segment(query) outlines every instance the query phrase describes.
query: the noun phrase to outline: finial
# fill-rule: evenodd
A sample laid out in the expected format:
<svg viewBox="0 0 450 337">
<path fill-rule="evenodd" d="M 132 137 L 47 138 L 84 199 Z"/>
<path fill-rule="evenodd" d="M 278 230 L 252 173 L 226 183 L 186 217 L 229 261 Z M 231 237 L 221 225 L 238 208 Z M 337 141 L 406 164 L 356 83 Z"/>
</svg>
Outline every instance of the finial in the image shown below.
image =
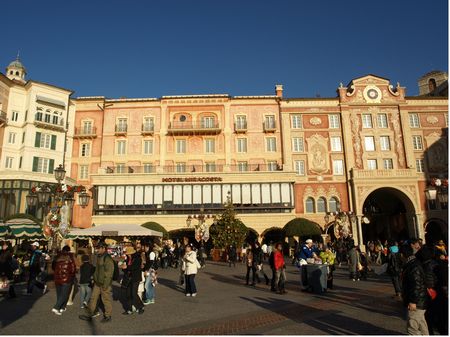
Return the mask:
<svg viewBox="0 0 450 337">
<path fill-rule="evenodd" d="M 20 51 L 21 50 L 18 50 L 17 55 L 17 56 L 16 60 L 19 61 Z"/>
<path fill-rule="evenodd" d="M 339 88 L 343 88 L 343 84 L 344 83 L 340 82 Z"/>
<path fill-rule="evenodd" d="M 401 87 L 400 86 L 400 83 L 398 81 L 397 83 L 397 88 Z"/>
</svg>

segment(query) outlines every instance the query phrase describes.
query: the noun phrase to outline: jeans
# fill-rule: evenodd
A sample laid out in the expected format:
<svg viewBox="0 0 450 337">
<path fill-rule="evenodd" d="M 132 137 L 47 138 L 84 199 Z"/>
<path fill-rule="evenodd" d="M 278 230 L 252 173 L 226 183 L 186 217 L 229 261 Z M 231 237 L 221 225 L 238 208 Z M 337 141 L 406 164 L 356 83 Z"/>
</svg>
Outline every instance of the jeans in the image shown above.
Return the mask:
<svg viewBox="0 0 450 337">
<path fill-rule="evenodd" d="M 138 293 L 139 281 L 134 281 L 126 288 L 126 292 L 127 308 L 128 311 L 132 311 L 132 309 L 133 305 L 136 309 L 136 310 L 140 310 L 143 306 L 143 304 L 141 300 L 138 295 Z"/>
<path fill-rule="evenodd" d="M 283 268 L 279 268 L 281 269 L 276 270 L 275 285 L 276 289 L 281 292 L 284 291 L 285 285 L 286 276 L 285 275 L 285 269 Z"/>
<path fill-rule="evenodd" d="M 186 294 L 190 294 L 197 293 L 197 291 L 195 283 L 195 278 L 196 274 L 191 274 L 189 275 L 185 275 L 186 293 Z"/>
<path fill-rule="evenodd" d="M 45 283 L 42 283 L 36 280 L 36 277 L 39 275 L 35 273 L 30 273 L 29 276 L 29 278 L 27 286 L 27 293 L 31 294 L 33 290 L 33 287 L 36 286 L 41 289 L 43 290 L 45 286 Z"/>
<path fill-rule="evenodd" d="M 249 266 L 247 265 L 246 282 L 247 286 L 249 282 L 249 279 L 250 271 L 252 271 L 252 285 L 255 285 L 256 275 L 256 267 L 252 265 L 253 266 Z"/>
<path fill-rule="evenodd" d="M 60 310 L 65 308 L 68 300 L 72 285 L 72 282 L 66 284 L 56 285 L 56 289 L 57 299 L 55 306 L 53 308 L 57 310 Z"/>
<path fill-rule="evenodd" d="M 82 306 L 83 304 L 84 303 L 88 303 L 91 296 L 92 290 L 89 284 L 80 284 L 80 302 Z"/>
<path fill-rule="evenodd" d="M 105 317 L 111 317 L 112 313 L 112 286 L 107 287 L 103 287 L 95 284 L 92 293 L 87 309 L 86 309 L 88 316 L 92 316 L 97 310 L 97 303 L 100 296 L 103 303 L 105 311 L 104 313 Z"/>
<path fill-rule="evenodd" d="M 401 288 L 400 275 L 394 275 L 396 276 L 391 276 L 391 278 L 395 291 L 396 295 L 401 293 Z"/>
<path fill-rule="evenodd" d="M 153 300 L 155 295 L 154 287 L 152 284 L 151 277 L 150 273 L 145 279 L 145 302 Z"/>
<path fill-rule="evenodd" d="M 410 335 L 428 335 L 429 333 L 427 324 L 425 318 L 425 310 L 419 309 L 417 309 L 413 311 L 408 311 L 407 318 L 407 333 Z"/>
</svg>

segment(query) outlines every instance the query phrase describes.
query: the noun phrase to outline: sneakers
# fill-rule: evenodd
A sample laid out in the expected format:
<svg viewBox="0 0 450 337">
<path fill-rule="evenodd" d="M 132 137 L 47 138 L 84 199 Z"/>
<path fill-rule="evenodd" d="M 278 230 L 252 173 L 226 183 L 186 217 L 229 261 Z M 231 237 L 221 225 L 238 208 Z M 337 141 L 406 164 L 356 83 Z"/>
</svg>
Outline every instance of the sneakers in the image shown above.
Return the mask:
<svg viewBox="0 0 450 337">
<path fill-rule="evenodd" d="M 53 307 L 52 312 L 57 315 L 62 315 L 62 312 L 61 311 L 54 308 Z"/>
<path fill-rule="evenodd" d="M 43 290 L 43 294 L 46 294 L 48 290 L 48 286 L 46 285 L 45 285 Z"/>
<path fill-rule="evenodd" d="M 73 302 L 72 301 L 68 301 L 67 304 L 69 306 L 73 305 Z"/>
<path fill-rule="evenodd" d="M 100 312 L 98 311 L 97 311 L 92 315 L 92 319 L 93 318 L 100 316 Z"/>
<path fill-rule="evenodd" d="M 68 309 L 65 308 L 63 308 L 59 310 L 61 314 L 62 313 L 64 312 Z"/>
<path fill-rule="evenodd" d="M 87 307 L 84 305 L 85 304 L 81 305 L 80 309 L 85 309 Z"/>
<path fill-rule="evenodd" d="M 126 315 L 132 315 L 133 313 L 133 311 L 129 310 L 125 311 L 121 314 Z"/>
<path fill-rule="evenodd" d="M 104 317 L 101 321 L 102 323 L 106 323 L 111 321 L 112 317 L 111 319 L 111 316 L 104 316 Z"/>
<path fill-rule="evenodd" d="M 144 308 L 140 308 L 137 312 L 139 314 L 143 314 L 144 312 Z"/>
<path fill-rule="evenodd" d="M 194 293 L 190 296 L 194 297 L 197 296 L 197 293 Z"/>
<path fill-rule="evenodd" d="M 87 321 L 91 321 L 92 319 L 92 317 L 85 315 L 79 315 L 79 319 Z"/>
<path fill-rule="evenodd" d="M 192 295 L 190 293 L 186 293 L 185 296 L 190 297 Z"/>
<path fill-rule="evenodd" d="M 149 300 L 142 303 L 145 305 L 154 304 L 155 302 L 155 300 Z"/>
</svg>

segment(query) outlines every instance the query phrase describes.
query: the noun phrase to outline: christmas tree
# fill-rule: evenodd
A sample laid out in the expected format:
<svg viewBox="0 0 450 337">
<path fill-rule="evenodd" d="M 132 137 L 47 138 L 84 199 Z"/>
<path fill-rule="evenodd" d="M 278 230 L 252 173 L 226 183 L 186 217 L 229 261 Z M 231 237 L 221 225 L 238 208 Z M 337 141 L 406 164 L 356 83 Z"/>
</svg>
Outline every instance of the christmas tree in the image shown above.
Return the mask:
<svg viewBox="0 0 450 337">
<path fill-rule="evenodd" d="M 223 213 L 219 215 L 214 224 L 211 228 L 210 232 L 213 240 L 214 247 L 222 249 L 233 245 L 236 247 L 241 247 L 248 233 L 248 229 L 240 219 L 236 217 L 236 213 L 233 206 L 230 195 L 228 195 L 227 200 L 225 204 L 225 209 Z"/>
</svg>

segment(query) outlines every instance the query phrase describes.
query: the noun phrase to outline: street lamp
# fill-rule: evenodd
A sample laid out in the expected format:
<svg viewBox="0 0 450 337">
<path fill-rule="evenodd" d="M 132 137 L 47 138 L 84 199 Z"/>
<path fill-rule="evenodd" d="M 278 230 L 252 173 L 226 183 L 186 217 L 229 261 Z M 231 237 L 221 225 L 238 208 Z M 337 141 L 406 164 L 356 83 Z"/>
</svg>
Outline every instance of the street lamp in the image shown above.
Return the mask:
<svg viewBox="0 0 450 337">
<path fill-rule="evenodd" d="M 436 200 L 438 200 L 440 205 L 440 209 L 446 209 L 448 206 L 448 179 L 443 179 L 433 178 L 430 182 L 428 187 L 425 190 L 425 194 L 426 198 L 429 202 L 431 210 L 436 208 Z"/>
<path fill-rule="evenodd" d="M 356 215 L 351 211 L 344 211 L 340 210 L 340 206 L 339 204 L 336 212 L 327 212 L 323 219 L 327 225 L 331 219 L 334 223 L 334 234 L 337 239 L 341 238 L 345 239 L 351 235 L 352 229 L 351 224 L 356 222 Z"/>
<path fill-rule="evenodd" d="M 61 183 L 64 180 L 66 172 L 63 166 L 59 165 L 54 171 L 55 179 L 58 181 L 56 185 L 45 184 L 37 187 L 32 187 L 29 193 L 26 197 L 27 207 L 42 207 L 44 215 L 44 233 L 51 237 L 51 246 L 52 256 L 56 255 L 56 248 L 57 250 L 59 235 L 63 238 L 68 234 L 72 210 L 75 203 L 74 194 L 78 193 L 79 203 L 83 209 L 89 204 L 90 195 L 86 193 L 86 189 L 83 185 L 73 186 Z"/>
<path fill-rule="evenodd" d="M 207 223 L 205 222 L 209 219 L 214 217 L 209 214 L 204 214 L 204 208 L 205 207 L 201 206 L 199 214 L 189 215 L 186 220 L 186 224 L 189 229 L 193 224 L 195 231 L 195 238 L 198 242 L 203 241 L 208 241 L 209 239 L 209 227 Z M 193 221 L 196 220 L 196 222 Z"/>
</svg>

